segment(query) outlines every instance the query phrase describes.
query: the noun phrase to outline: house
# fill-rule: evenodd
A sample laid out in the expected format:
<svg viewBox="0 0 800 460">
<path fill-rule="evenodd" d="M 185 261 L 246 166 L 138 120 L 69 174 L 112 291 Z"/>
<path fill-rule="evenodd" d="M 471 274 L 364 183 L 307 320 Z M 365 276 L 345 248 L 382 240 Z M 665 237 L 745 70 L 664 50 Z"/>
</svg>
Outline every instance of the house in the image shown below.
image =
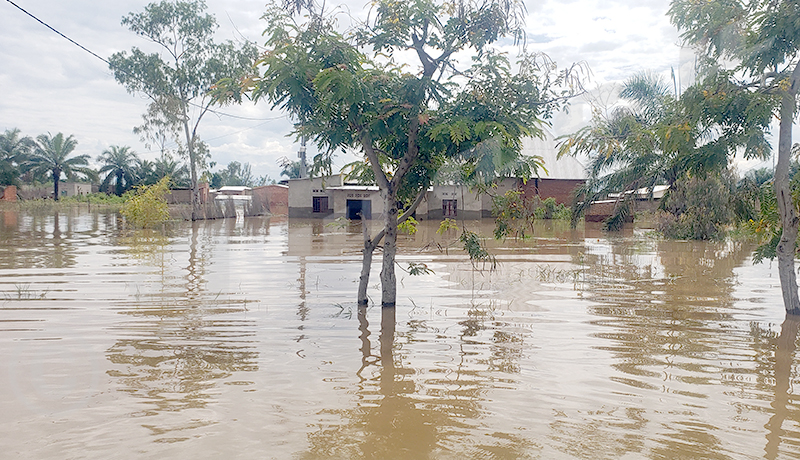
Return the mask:
<svg viewBox="0 0 800 460">
<path fill-rule="evenodd" d="M 379 187 L 345 184 L 341 174 L 322 178 L 289 179 L 288 184 L 288 217 L 315 218 L 339 218 L 358 219 L 360 215 L 367 219 L 376 219 L 383 214 L 384 206 Z M 530 200 L 537 196 L 543 200 L 553 196 L 560 203 L 571 205 L 574 189 L 586 181 L 584 164 L 572 157 L 557 158 L 555 138 L 547 132 L 544 139 L 524 138 L 522 153 L 526 155 L 537 155 L 543 158 L 547 171 L 541 170 L 538 176 L 524 182 L 516 178 L 505 178 L 495 190 L 495 194 L 503 194 L 510 190 L 521 190 L 525 199 Z M 416 211 L 415 217 L 419 220 L 449 218 L 478 219 L 492 216 L 492 197 L 488 194 L 475 194 L 468 185 L 446 184 L 431 186 Z"/>
<path fill-rule="evenodd" d="M 191 203 L 191 196 L 192 192 L 191 188 L 173 188 L 166 194 L 165 198 L 169 204 L 186 204 Z M 209 199 L 209 184 L 205 182 L 199 182 L 198 186 L 200 203 L 206 203 Z"/>
<path fill-rule="evenodd" d="M 456 218 L 470 220 L 492 217 L 492 197 L 488 194 L 478 194 L 472 191 L 469 186 L 461 184 L 454 185 L 435 185 L 428 189 L 426 196 L 420 204 L 416 211 L 416 219 L 421 220 Z M 520 182 L 516 178 L 507 178 L 498 184 L 495 190 L 495 194 L 503 194 L 510 190 L 517 190 Z"/>
<path fill-rule="evenodd" d="M 68 197 L 88 195 L 92 193 L 92 185 L 89 183 L 63 182 L 60 182 L 59 187 L 59 193 L 60 197 Z"/>
<path fill-rule="evenodd" d="M 377 219 L 383 214 L 383 201 L 378 187 L 374 186 L 353 185 L 345 184 L 342 175 L 334 175 L 325 177 L 315 178 L 290 179 L 288 184 L 288 217 L 309 218 L 332 218 L 345 217 L 349 219 Z"/>
</svg>

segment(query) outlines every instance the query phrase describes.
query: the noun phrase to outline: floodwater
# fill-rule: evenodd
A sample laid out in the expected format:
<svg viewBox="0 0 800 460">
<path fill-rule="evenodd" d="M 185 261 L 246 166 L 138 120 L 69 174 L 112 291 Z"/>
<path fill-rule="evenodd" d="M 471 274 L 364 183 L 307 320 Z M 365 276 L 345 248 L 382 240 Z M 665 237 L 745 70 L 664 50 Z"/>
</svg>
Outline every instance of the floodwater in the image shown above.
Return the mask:
<svg viewBox="0 0 800 460">
<path fill-rule="evenodd" d="M 455 246 L 456 232 L 436 234 L 436 222 L 424 222 L 416 235 L 402 238 L 398 267 L 424 262 L 432 273 L 412 277 L 399 270 L 397 311 L 356 307 L 355 296 L 360 265 L 360 223 L 341 228 L 312 221 L 260 218 L 182 223 L 159 233 L 126 229 L 116 215 L 76 210 L 57 213 L 0 211 L 0 457 L 28 459 L 188 458 L 305 459 L 731 458 L 800 458 L 800 410 L 796 394 L 798 321 L 784 320 L 776 268 L 769 264 L 752 265 L 747 244 L 661 241 L 641 228 L 610 236 L 593 227 L 572 230 L 556 221 L 536 226 L 532 240 L 491 242 L 499 267 L 473 266 Z M 459 223 L 491 236 L 491 221 Z M 380 257 L 375 258 L 371 296 L 377 302 Z"/>
</svg>

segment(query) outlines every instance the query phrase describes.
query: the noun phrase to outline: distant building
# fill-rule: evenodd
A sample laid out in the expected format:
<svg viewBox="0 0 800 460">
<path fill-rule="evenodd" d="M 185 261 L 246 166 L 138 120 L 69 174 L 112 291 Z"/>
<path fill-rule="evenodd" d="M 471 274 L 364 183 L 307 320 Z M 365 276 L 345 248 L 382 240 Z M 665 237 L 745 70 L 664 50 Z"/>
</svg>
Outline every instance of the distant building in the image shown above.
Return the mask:
<svg viewBox="0 0 800 460">
<path fill-rule="evenodd" d="M 349 219 L 358 219 L 360 215 L 367 219 L 377 219 L 384 213 L 384 203 L 378 186 L 346 185 L 341 174 L 322 178 L 289 179 L 288 184 L 288 217 L 317 218 L 332 218 L 345 217 Z M 575 188 L 586 181 L 584 164 L 572 157 L 557 158 L 554 138 L 549 134 L 544 140 L 527 138 L 523 140 L 522 154 L 537 155 L 543 158 L 547 171 L 541 170 L 537 176 L 525 182 L 516 178 L 503 179 L 495 190 L 495 194 L 502 194 L 510 190 L 522 190 L 525 199 L 530 200 L 537 196 L 543 200 L 553 196 L 560 203 L 570 205 Z M 492 197 L 487 194 L 475 194 L 468 185 L 436 185 L 429 188 L 415 213 L 417 219 L 441 219 L 445 218 L 478 219 L 492 216 Z"/>
<path fill-rule="evenodd" d="M 344 185 L 342 174 L 318 178 L 289 179 L 288 185 L 288 217 L 308 218 L 345 217 L 349 219 L 372 219 L 379 218 L 384 213 L 383 202 L 378 186 Z"/>
<path fill-rule="evenodd" d="M 270 214 L 275 215 L 288 215 L 288 191 L 289 187 L 286 185 L 274 184 L 276 185 L 271 185 L 255 187 L 252 190 L 252 195 L 257 198 L 263 203 L 265 203 Z"/>
<path fill-rule="evenodd" d="M 68 197 L 88 195 L 92 193 L 92 185 L 88 183 L 64 182 L 59 182 L 59 193 L 60 197 Z"/>
<path fill-rule="evenodd" d="M 470 186 L 462 185 L 437 185 L 428 189 L 426 196 L 417 209 L 416 216 L 417 220 L 426 220 L 450 218 L 456 218 L 469 220 L 492 217 L 492 198 L 487 194 L 478 194 L 470 190 Z M 510 190 L 518 189 L 520 181 L 512 177 L 501 181 L 495 190 L 496 194 L 503 194 Z"/>
</svg>

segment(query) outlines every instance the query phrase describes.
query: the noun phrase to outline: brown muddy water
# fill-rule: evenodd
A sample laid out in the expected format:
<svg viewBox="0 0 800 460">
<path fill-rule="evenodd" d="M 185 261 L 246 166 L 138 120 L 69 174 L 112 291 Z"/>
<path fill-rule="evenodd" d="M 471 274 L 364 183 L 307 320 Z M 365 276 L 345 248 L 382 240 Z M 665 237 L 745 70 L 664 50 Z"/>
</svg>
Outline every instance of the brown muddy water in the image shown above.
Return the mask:
<svg viewBox="0 0 800 460">
<path fill-rule="evenodd" d="M 357 308 L 355 298 L 359 268 L 360 223 L 339 229 L 317 222 L 262 218 L 178 224 L 163 234 L 125 229 L 116 215 L 82 211 L 0 215 L 0 457 L 25 459 L 130 458 L 246 459 L 729 458 L 800 458 L 800 408 L 793 388 L 798 384 L 797 321 L 784 321 L 776 268 L 768 264 L 752 265 L 749 246 L 741 244 L 660 241 L 641 228 L 610 236 L 593 227 L 574 230 L 553 221 L 536 227 L 532 240 L 492 242 L 500 264 L 495 272 L 474 268 L 462 253 L 450 246 L 457 234 L 436 235 L 436 223 L 424 223 L 418 234 L 403 239 L 399 265 L 424 262 L 434 273 L 412 277 L 399 271 L 395 330 L 378 307 Z M 490 236 L 491 221 L 460 223 Z M 378 301 L 379 256 L 374 267 L 371 295 Z"/>
</svg>

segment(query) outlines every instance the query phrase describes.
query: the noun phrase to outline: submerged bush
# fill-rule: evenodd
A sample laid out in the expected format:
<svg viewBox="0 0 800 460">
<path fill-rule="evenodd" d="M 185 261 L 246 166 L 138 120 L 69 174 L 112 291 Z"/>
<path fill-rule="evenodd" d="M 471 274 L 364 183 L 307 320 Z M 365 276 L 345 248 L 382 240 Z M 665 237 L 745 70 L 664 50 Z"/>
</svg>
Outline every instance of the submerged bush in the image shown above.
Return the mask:
<svg viewBox="0 0 800 460">
<path fill-rule="evenodd" d="M 152 227 L 165 222 L 169 219 L 168 205 L 165 196 L 169 189 L 170 177 L 165 177 L 155 184 L 148 186 L 140 186 L 128 192 L 124 195 L 125 201 L 120 212 L 128 222 L 137 227 Z"/>
<path fill-rule="evenodd" d="M 727 227 L 733 222 L 732 202 L 733 198 L 733 179 L 731 173 L 726 172 L 719 175 L 709 175 L 705 178 L 693 177 L 687 177 L 676 182 L 664 199 L 661 212 L 656 214 L 658 230 L 667 238 L 682 239 L 708 240 L 719 239 L 725 236 Z"/>
</svg>

